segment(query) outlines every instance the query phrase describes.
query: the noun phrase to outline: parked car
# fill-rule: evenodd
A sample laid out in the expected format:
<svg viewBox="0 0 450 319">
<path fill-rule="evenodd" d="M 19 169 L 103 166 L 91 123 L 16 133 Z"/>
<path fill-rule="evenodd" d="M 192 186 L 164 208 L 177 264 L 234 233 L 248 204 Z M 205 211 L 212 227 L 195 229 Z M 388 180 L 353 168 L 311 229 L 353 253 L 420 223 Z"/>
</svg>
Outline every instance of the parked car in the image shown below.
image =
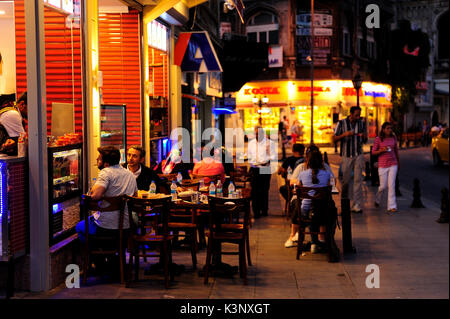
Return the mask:
<svg viewBox="0 0 450 319">
<path fill-rule="evenodd" d="M 437 136 L 433 137 L 432 142 L 432 151 L 433 163 L 436 167 L 442 164 L 442 162 L 449 162 L 449 130 L 447 127 L 446 129 L 441 131 Z"/>
</svg>

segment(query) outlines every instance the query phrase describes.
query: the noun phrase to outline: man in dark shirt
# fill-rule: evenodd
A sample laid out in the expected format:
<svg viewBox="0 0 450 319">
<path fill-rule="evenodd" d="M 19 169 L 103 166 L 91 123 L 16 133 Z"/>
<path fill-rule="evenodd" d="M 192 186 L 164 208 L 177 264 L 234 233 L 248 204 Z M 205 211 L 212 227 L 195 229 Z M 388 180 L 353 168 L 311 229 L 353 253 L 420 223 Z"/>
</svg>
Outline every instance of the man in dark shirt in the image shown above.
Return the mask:
<svg viewBox="0 0 450 319">
<path fill-rule="evenodd" d="M 304 156 L 305 146 L 302 144 L 294 144 L 293 147 L 293 156 L 291 156 L 284 160 L 283 164 L 282 165 L 279 169 L 278 174 L 282 175 L 284 178 L 287 174 L 287 172 L 290 167 L 292 171 L 293 172 L 296 167 L 300 164 L 304 162 Z M 279 190 L 284 199 L 287 200 L 287 195 L 288 191 L 287 189 L 288 185 L 282 185 Z"/>
<path fill-rule="evenodd" d="M 145 154 L 145 150 L 140 146 L 136 145 L 131 145 L 127 152 L 127 163 L 122 166 L 129 170 L 135 175 L 138 189 L 148 191 L 150 187 L 151 182 L 154 181 L 157 187 L 156 192 L 162 192 L 161 187 L 165 187 L 163 182 L 154 171 L 144 165 Z"/>
</svg>

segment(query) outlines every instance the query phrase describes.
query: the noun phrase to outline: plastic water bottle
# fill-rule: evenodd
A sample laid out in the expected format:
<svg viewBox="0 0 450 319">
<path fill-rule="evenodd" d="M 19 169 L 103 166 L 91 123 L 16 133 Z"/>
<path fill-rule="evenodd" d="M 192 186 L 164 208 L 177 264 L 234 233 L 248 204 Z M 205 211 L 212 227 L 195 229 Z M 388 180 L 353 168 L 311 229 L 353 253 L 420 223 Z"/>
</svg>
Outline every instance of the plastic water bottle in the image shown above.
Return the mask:
<svg viewBox="0 0 450 319">
<path fill-rule="evenodd" d="M 287 170 L 287 178 L 290 179 L 291 179 L 292 175 L 293 172 L 291 167 L 289 166 Z"/>
<path fill-rule="evenodd" d="M 171 191 L 172 201 L 175 201 L 177 198 L 177 186 L 175 182 L 175 179 L 174 181 L 173 179 L 172 184 L 170 188 Z"/>
<path fill-rule="evenodd" d="M 218 180 L 216 190 L 216 196 L 219 197 L 223 197 L 223 187 L 220 180 Z"/>
<path fill-rule="evenodd" d="M 213 181 L 211 181 L 209 188 L 209 195 L 211 196 L 215 196 L 216 194 L 216 188 Z"/>
<path fill-rule="evenodd" d="M 180 171 L 177 175 L 177 183 L 180 184 L 181 184 L 181 183 L 183 179 L 181 172 Z"/>
<path fill-rule="evenodd" d="M 235 187 L 233 183 L 234 182 L 230 182 L 228 189 L 228 197 L 230 198 L 234 198 L 235 196 Z"/>
<path fill-rule="evenodd" d="M 150 183 L 149 193 L 154 194 L 156 193 L 156 185 L 154 181 L 152 179 L 151 185 Z"/>
</svg>

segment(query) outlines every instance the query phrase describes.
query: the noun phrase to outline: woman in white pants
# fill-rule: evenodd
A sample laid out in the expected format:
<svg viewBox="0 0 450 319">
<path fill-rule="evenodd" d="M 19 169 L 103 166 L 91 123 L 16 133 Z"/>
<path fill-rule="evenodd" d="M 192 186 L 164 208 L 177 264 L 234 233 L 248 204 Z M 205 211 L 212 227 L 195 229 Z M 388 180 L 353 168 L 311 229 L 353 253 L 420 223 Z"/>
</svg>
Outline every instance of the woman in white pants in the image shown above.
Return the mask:
<svg viewBox="0 0 450 319">
<path fill-rule="evenodd" d="M 388 212 L 392 213 L 397 212 L 397 207 L 395 191 L 395 182 L 400 163 L 396 138 L 392 130 L 392 125 L 388 122 L 386 122 L 382 125 L 380 135 L 375 139 L 371 154 L 378 156 L 378 171 L 380 184 L 375 201 L 375 206 L 379 207 L 381 198 L 387 187 L 388 190 L 388 202 L 387 204 Z"/>
</svg>

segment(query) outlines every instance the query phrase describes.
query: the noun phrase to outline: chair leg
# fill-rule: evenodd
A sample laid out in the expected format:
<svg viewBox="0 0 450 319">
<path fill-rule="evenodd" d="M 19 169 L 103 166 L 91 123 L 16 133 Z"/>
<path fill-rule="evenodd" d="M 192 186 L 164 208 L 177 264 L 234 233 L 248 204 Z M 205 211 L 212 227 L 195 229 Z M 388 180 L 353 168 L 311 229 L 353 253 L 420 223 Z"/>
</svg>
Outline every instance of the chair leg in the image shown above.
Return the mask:
<svg viewBox="0 0 450 319">
<path fill-rule="evenodd" d="M 297 250 L 296 259 L 299 260 L 302 252 L 303 247 L 304 235 L 303 231 L 301 227 L 300 226 L 298 231 L 299 233 L 299 237 L 297 246 Z"/>
<path fill-rule="evenodd" d="M 87 274 L 89 267 L 89 254 L 85 252 L 84 255 L 83 272 L 83 280 L 82 278 L 83 285 L 86 285 L 87 281 Z"/>
<path fill-rule="evenodd" d="M 204 271 L 204 284 L 206 284 L 208 283 L 209 273 L 209 268 L 211 263 L 212 247 L 212 241 L 210 237 L 208 240 L 208 241 L 206 260 Z"/>
<path fill-rule="evenodd" d="M 168 245 L 168 251 L 169 265 L 169 269 L 170 281 L 174 282 L 174 277 L 175 271 L 174 267 L 172 267 L 173 262 L 172 259 L 172 250 L 173 246 L 171 242 L 169 240 Z"/>
<path fill-rule="evenodd" d="M 240 253 L 242 260 L 242 276 L 244 280 L 244 285 L 248 285 L 247 274 L 247 266 L 245 260 L 245 243 L 243 240 L 240 244 L 240 249 L 241 253 Z"/>
<path fill-rule="evenodd" d="M 163 244 L 162 250 L 164 263 L 164 269 L 165 287 L 166 289 L 169 288 L 169 267 L 168 252 L 167 241 L 164 241 Z"/>
<path fill-rule="evenodd" d="M 131 283 L 132 277 L 133 261 L 134 251 L 132 250 L 130 250 L 129 259 L 127 270 L 127 276 L 126 287 L 129 288 Z"/>
<path fill-rule="evenodd" d="M 194 230 L 191 230 L 189 236 L 191 240 L 191 252 L 193 267 L 193 269 L 196 269 L 197 261 L 196 252 L 197 248 L 196 233 L 196 229 L 192 229 Z"/>
<path fill-rule="evenodd" d="M 139 254 L 139 245 L 135 248 L 134 253 L 134 259 L 135 277 L 135 281 L 138 281 L 139 279 L 139 263 L 140 259 Z"/>
<path fill-rule="evenodd" d="M 248 266 L 252 266 L 251 257 L 250 249 L 249 236 L 249 231 L 247 230 L 245 230 L 245 236 L 246 246 L 246 250 Z"/>
</svg>

